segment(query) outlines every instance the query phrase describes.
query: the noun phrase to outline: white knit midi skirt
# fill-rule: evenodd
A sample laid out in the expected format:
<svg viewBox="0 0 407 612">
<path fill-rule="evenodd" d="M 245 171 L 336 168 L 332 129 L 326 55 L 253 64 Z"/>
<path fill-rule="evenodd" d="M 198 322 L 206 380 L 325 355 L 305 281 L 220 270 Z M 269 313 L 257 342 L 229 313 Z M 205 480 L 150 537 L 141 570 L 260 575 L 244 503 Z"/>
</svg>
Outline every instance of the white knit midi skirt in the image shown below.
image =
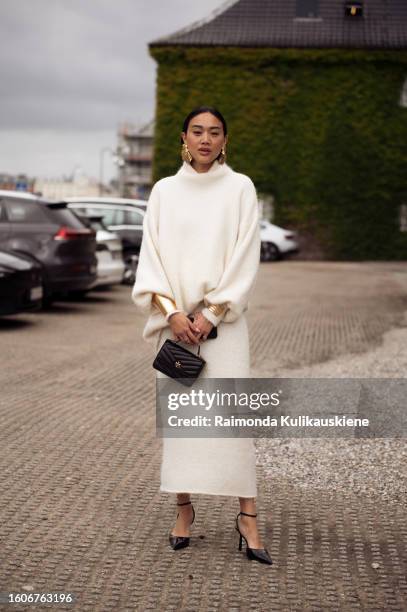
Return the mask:
<svg viewBox="0 0 407 612">
<path fill-rule="evenodd" d="M 182 493 L 198 493 L 252 498 L 257 496 L 256 473 L 256 458 L 253 438 L 163 438 L 162 446 L 161 481 L 160 490 L 165 492 Z M 199 377 L 210 378 L 250 378 L 250 353 L 248 327 L 243 313 L 237 320 L 231 323 L 219 322 L 217 338 L 201 342 L 200 354 L 207 362 Z M 157 343 L 157 352 L 167 338 L 174 339 L 170 327 L 165 327 L 160 333 Z M 196 353 L 196 346 L 181 342 L 180 345 Z M 163 373 L 156 371 L 156 377 L 167 377 Z"/>
</svg>

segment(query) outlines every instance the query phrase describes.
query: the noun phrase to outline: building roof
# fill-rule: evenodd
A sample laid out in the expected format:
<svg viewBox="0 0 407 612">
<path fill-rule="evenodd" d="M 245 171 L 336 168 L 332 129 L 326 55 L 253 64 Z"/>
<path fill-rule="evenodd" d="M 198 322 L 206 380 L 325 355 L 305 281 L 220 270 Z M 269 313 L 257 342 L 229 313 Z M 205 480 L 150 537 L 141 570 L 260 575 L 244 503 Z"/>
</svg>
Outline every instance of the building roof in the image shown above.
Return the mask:
<svg viewBox="0 0 407 612">
<path fill-rule="evenodd" d="M 134 125 L 127 122 L 123 123 L 120 127 L 119 131 L 120 135 L 124 137 L 135 138 L 154 138 L 154 132 L 155 120 L 153 119 L 146 124 L 140 127 Z"/>
<path fill-rule="evenodd" d="M 207 18 L 165 37 L 150 42 L 148 47 L 175 45 L 202 46 L 234 46 L 257 47 L 302 48 L 354 48 L 407 49 L 407 0 L 365 0 L 356 4 L 363 4 L 363 17 L 345 17 L 345 5 L 350 4 L 342 0 L 263 0 L 229 0 Z M 318 6 L 317 17 L 297 17 L 316 5 Z"/>
</svg>

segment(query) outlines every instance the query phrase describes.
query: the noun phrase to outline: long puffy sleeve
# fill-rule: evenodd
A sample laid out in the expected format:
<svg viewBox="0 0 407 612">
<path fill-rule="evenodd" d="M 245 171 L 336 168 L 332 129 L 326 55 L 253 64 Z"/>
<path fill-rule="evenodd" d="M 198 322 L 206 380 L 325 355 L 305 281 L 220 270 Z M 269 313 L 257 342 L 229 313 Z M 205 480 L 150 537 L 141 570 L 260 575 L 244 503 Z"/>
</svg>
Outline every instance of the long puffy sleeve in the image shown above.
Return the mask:
<svg viewBox="0 0 407 612">
<path fill-rule="evenodd" d="M 242 191 L 240 200 L 238 236 L 230 259 L 225 268 L 218 286 L 204 296 L 205 305 L 214 304 L 225 304 L 228 308 L 216 318 L 207 308 L 202 309 L 202 314 L 216 326 L 222 319 L 226 322 L 232 322 L 247 310 L 249 297 L 255 283 L 259 267 L 261 242 L 259 225 L 260 213 L 256 190 L 254 185 L 250 178 L 246 177 L 247 181 Z"/>
<path fill-rule="evenodd" d="M 158 242 L 159 196 L 159 191 L 156 183 L 151 191 L 147 206 L 147 211 L 144 217 L 143 226 L 143 234 L 135 282 L 133 287 L 131 296 L 133 301 L 140 311 L 148 315 L 153 313 L 158 316 L 163 316 L 157 309 L 152 302 L 152 298 L 155 293 L 174 300 L 173 293 L 160 257 Z"/>
</svg>

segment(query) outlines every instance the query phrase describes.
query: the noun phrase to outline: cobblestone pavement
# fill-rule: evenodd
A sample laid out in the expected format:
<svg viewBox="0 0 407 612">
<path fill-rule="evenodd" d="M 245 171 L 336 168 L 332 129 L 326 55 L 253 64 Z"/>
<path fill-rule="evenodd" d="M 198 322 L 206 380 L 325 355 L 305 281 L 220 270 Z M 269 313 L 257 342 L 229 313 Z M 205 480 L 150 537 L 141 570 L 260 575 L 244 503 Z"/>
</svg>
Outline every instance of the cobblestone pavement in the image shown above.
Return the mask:
<svg viewBox="0 0 407 612">
<path fill-rule="evenodd" d="M 0 453 L 0 592 L 74 592 L 79 600 L 73 609 L 82 611 L 181 610 L 190 612 L 237 611 L 406 611 L 406 515 L 398 487 L 396 494 L 376 495 L 373 487 L 355 490 L 337 475 L 349 463 L 348 446 L 342 440 L 338 452 L 312 440 L 313 458 L 335 452 L 335 461 L 323 463 L 324 477 L 317 482 L 301 442 L 257 441 L 259 494 L 257 506 L 262 537 L 275 561 L 273 567 L 251 562 L 238 550 L 234 519 L 239 507 L 236 498 L 195 495 L 196 519 L 189 548 L 174 553 L 167 544 L 167 535 L 175 520 L 174 495 L 159 493 L 160 440 L 155 437 L 155 377 L 151 366 L 152 348 L 140 339 L 144 322 L 130 300 L 130 287 L 119 286 L 110 291 L 94 291 L 84 302 L 61 301 L 45 312 L 5 318 L 0 323 L 1 344 Z M 262 265 L 248 315 L 251 337 L 253 376 L 314 375 L 350 375 L 337 364 L 365 360 L 384 347 L 383 340 L 393 333 L 391 346 L 406 337 L 407 267 L 400 263 L 333 263 L 291 261 Z M 379 352 L 389 375 L 405 376 L 397 356 L 402 354 L 392 349 L 390 360 Z M 396 461 L 390 442 L 388 451 L 374 455 L 384 479 L 387 460 Z M 357 462 L 365 450 L 353 447 L 352 460 Z M 3 610 L 29 610 L 29 606 L 0 606 Z M 51 609 L 68 610 L 73 606 L 53 605 Z"/>
</svg>

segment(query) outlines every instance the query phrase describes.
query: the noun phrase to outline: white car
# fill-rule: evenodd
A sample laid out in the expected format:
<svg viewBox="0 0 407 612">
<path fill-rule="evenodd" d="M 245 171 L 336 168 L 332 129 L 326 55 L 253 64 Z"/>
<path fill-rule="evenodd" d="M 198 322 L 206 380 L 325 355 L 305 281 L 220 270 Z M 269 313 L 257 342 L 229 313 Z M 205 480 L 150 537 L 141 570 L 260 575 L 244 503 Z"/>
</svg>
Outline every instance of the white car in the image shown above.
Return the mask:
<svg viewBox="0 0 407 612">
<path fill-rule="evenodd" d="M 147 207 L 147 200 L 115 197 L 82 196 L 81 197 L 75 196 L 77 197 L 70 197 L 63 199 L 67 202 L 75 204 L 85 204 L 89 206 L 104 208 L 104 207 L 132 205 L 142 209 L 142 210 L 146 211 Z"/>
<path fill-rule="evenodd" d="M 103 215 L 86 215 L 77 213 L 82 219 L 87 220 L 96 232 L 96 237 L 97 277 L 88 289 L 93 289 L 93 287 L 117 284 L 121 284 L 124 276 L 125 269 L 125 265 L 123 257 L 123 250 L 121 238 L 113 232 L 109 231 L 103 223 Z"/>
<path fill-rule="evenodd" d="M 286 230 L 278 226 L 273 224 L 263 218 L 260 222 L 261 250 L 261 261 L 274 261 L 280 259 L 285 255 L 289 253 L 298 252 L 299 250 L 296 233 L 292 231 Z"/>
<path fill-rule="evenodd" d="M 74 198 L 66 198 L 69 208 L 79 215 L 99 215 L 103 218 L 103 222 L 108 230 L 115 233 L 121 239 L 123 248 L 123 257 L 125 265 L 125 271 L 123 279 L 124 284 L 134 285 L 135 271 L 137 267 L 138 256 L 140 251 L 143 231 L 143 223 L 144 217 L 147 207 L 147 201 L 141 200 L 134 200 L 121 198 L 93 197 L 76 197 Z"/>
</svg>

